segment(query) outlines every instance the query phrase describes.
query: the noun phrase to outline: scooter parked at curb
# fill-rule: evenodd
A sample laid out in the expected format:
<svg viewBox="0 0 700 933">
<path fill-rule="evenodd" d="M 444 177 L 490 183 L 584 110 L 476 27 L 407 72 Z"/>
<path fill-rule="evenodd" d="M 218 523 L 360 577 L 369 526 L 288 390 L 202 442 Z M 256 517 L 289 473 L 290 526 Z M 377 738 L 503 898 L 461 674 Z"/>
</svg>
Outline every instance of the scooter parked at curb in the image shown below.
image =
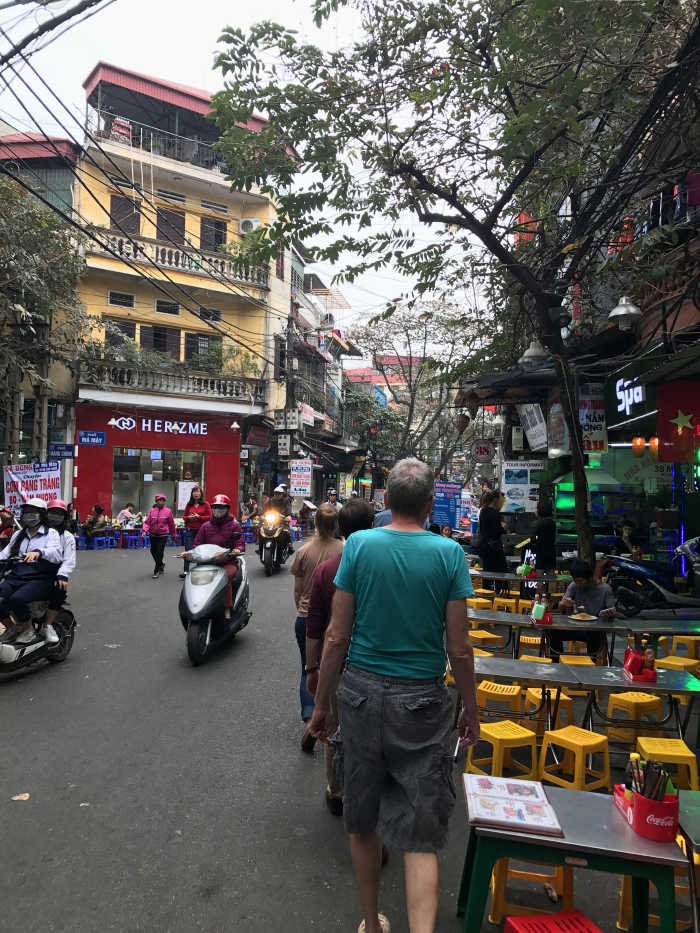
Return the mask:
<svg viewBox="0 0 700 933">
<path fill-rule="evenodd" d="M 700 539 L 687 540 L 675 550 L 673 563 L 636 560 L 617 556 L 607 556 L 603 561 L 606 582 L 613 588 L 617 608 L 625 617 L 632 617 L 645 610 L 661 609 L 665 610 L 700 609 L 700 561 L 697 550 Z M 692 563 L 687 577 L 693 589 L 693 596 L 684 596 L 677 593 L 675 581 L 675 569 L 682 556 Z"/>
<path fill-rule="evenodd" d="M 245 559 L 238 556 L 238 573 L 231 583 L 234 589 L 230 620 L 225 618 L 224 601 L 228 579 L 222 561 L 231 556 L 231 551 L 214 544 L 203 544 L 186 553 L 191 565 L 184 582 L 179 602 L 179 612 L 182 625 L 186 632 L 186 640 L 189 659 L 194 666 L 201 664 L 214 650 L 228 640 L 232 640 L 238 632 L 246 626 L 251 616 L 249 609 L 249 583 Z"/>
<path fill-rule="evenodd" d="M 33 638 L 18 643 L 10 640 L 0 643 L 0 674 L 13 672 L 43 660 L 53 663 L 58 663 L 65 660 L 73 647 L 76 623 L 73 613 L 64 605 L 58 612 L 52 623 L 59 638 L 58 643 L 48 643 L 41 633 L 41 627 L 44 623 L 48 605 L 47 600 L 29 603 Z M 7 563 L 5 573 L 9 572 L 12 562 L 21 561 L 21 558 L 11 558 Z M 4 577 L 4 572 L 0 577 Z"/>
</svg>

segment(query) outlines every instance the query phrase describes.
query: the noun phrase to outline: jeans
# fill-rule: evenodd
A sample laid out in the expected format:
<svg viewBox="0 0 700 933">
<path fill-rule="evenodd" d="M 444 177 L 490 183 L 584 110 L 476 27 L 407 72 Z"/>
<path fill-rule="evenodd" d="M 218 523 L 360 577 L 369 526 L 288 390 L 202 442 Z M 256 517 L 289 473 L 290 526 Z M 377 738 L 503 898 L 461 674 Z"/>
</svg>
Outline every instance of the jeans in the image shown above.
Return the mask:
<svg viewBox="0 0 700 933">
<path fill-rule="evenodd" d="M 11 576 L 0 585 L 0 600 L 2 604 L 0 611 L 1 616 L 6 617 L 11 610 L 18 621 L 25 622 L 30 620 L 30 613 L 28 604 L 32 602 L 48 600 L 51 595 L 54 584 L 54 580 L 32 580 L 24 581 L 15 579 Z"/>
<path fill-rule="evenodd" d="M 154 572 L 163 571 L 164 569 L 164 553 L 168 535 L 156 535 L 150 534 L 150 551 L 155 565 Z"/>
<path fill-rule="evenodd" d="M 301 674 L 299 686 L 299 690 L 301 709 L 301 718 L 304 720 L 308 719 L 313 715 L 314 707 L 314 699 L 306 688 L 306 675 L 305 671 L 306 661 L 306 618 L 297 617 L 295 623 L 295 634 L 301 658 Z"/>
<path fill-rule="evenodd" d="M 183 532 L 183 538 L 184 550 L 188 551 L 192 549 L 197 532 L 196 530 L 187 528 Z M 186 558 L 184 560 L 184 571 L 187 572 L 189 568 L 190 561 Z"/>
</svg>

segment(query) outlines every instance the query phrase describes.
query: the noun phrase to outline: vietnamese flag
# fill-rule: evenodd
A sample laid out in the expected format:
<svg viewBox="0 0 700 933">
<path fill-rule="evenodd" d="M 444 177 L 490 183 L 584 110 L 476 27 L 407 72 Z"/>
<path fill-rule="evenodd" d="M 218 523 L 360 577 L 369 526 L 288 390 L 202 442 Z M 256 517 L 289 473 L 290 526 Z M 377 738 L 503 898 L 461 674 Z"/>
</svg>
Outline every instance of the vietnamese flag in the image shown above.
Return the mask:
<svg viewBox="0 0 700 933">
<path fill-rule="evenodd" d="M 659 461 L 685 464 L 695 462 L 697 446 L 700 442 L 700 382 L 696 381 L 679 380 L 658 385 L 658 404 L 657 423 L 659 442 Z"/>
</svg>

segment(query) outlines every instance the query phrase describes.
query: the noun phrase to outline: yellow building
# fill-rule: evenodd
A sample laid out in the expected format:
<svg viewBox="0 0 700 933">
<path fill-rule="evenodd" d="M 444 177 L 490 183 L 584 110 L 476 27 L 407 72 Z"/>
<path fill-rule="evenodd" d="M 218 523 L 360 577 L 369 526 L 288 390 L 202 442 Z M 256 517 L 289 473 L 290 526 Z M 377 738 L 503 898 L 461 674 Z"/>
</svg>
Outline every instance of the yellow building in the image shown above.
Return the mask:
<svg viewBox="0 0 700 933">
<path fill-rule="evenodd" d="M 247 232 L 274 219 L 274 207 L 267 197 L 257 192 L 232 192 L 226 178 L 226 168 L 213 145 L 219 134 L 210 113 L 210 97 L 203 92 L 99 63 L 85 81 L 88 130 L 74 188 L 75 216 L 92 230 L 96 239 L 88 242 L 81 296 L 96 323 L 96 335 L 104 339 L 104 353 L 81 368 L 77 386 L 74 496 L 82 513 L 96 502 L 113 514 L 129 499 L 142 509 L 150 505 L 156 492 L 164 492 L 172 505 L 181 505 L 185 484 L 201 480 L 208 496 L 221 491 L 238 497 L 241 428 L 284 405 L 284 386 L 275 382 L 275 357 L 290 310 L 290 267 L 283 254 L 268 268 L 246 268 L 230 256 Z"/>
</svg>

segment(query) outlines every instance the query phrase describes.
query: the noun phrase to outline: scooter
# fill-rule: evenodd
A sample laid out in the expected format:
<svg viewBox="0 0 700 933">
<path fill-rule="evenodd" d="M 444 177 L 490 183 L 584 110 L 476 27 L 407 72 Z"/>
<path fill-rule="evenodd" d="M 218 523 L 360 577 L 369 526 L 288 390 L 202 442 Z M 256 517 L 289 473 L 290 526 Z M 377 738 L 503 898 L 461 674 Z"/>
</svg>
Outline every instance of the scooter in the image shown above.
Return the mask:
<svg viewBox="0 0 700 933">
<path fill-rule="evenodd" d="M 680 609 L 700 609 L 700 562 L 696 552 L 700 538 L 687 541 L 675 549 L 673 563 L 668 564 L 659 562 L 635 560 L 617 556 L 608 556 L 603 560 L 606 571 L 605 581 L 613 588 L 618 610 L 626 617 L 631 617 L 644 610 L 655 609 L 675 610 Z M 693 596 L 682 596 L 677 593 L 675 582 L 675 565 L 683 556 L 692 560 L 689 578 L 693 586 Z"/>
<path fill-rule="evenodd" d="M 33 639 L 19 643 L 10 640 L 0 644 L 0 674 L 13 672 L 43 660 L 53 663 L 58 663 L 65 660 L 73 647 L 76 623 L 73 613 L 64 605 L 58 612 L 53 622 L 53 626 L 59 638 L 59 642 L 55 644 L 47 642 L 41 634 L 41 627 L 45 620 L 49 604 L 45 601 L 29 603 Z M 19 562 L 23 558 L 11 558 L 7 563 L 3 577 L 10 571 L 12 562 Z"/>
<path fill-rule="evenodd" d="M 280 513 L 270 508 L 263 514 L 263 522 L 259 528 L 259 553 L 266 577 L 270 577 L 274 569 L 279 569 L 285 562 L 288 556 L 290 539 L 289 530 Z"/>
<path fill-rule="evenodd" d="M 185 630 L 188 656 L 194 666 L 200 665 L 214 650 L 225 642 L 234 638 L 237 633 L 247 625 L 251 615 L 249 608 L 249 583 L 245 558 L 238 557 L 238 573 L 232 582 L 234 588 L 231 618 L 226 620 L 224 610 L 224 600 L 228 577 L 221 561 L 229 557 L 231 552 L 213 544 L 203 544 L 186 553 L 191 565 L 184 582 L 179 602 L 179 613 L 181 622 Z"/>
</svg>

